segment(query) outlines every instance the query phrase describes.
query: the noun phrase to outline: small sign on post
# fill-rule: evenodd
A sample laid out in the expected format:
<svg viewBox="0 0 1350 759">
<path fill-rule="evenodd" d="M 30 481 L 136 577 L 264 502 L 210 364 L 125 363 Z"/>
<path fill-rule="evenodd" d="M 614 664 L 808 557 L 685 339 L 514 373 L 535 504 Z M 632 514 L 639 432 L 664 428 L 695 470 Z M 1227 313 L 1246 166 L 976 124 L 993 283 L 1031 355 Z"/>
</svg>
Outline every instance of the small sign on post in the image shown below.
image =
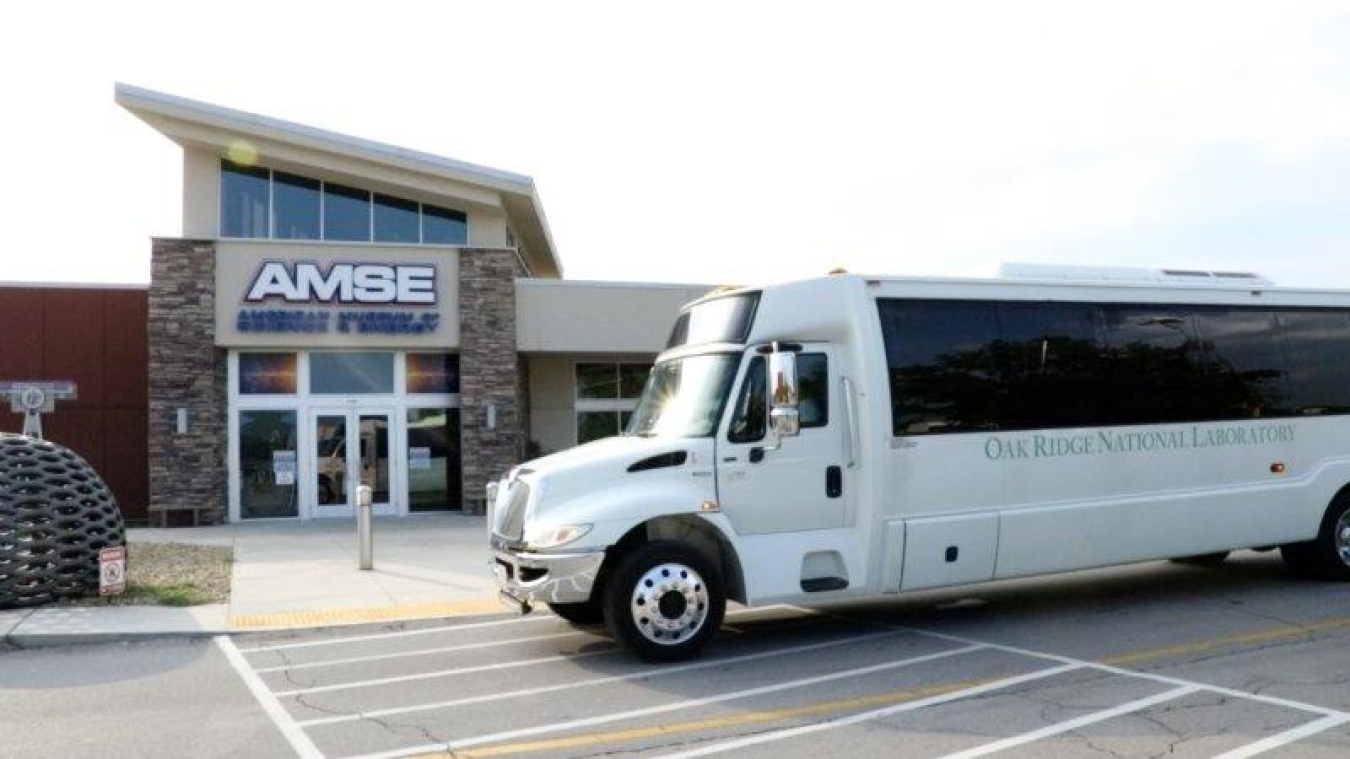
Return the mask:
<svg viewBox="0 0 1350 759">
<path fill-rule="evenodd" d="M 126 553 L 124 545 L 101 549 L 99 553 L 99 596 L 117 595 L 124 592 L 126 585 Z"/>
</svg>

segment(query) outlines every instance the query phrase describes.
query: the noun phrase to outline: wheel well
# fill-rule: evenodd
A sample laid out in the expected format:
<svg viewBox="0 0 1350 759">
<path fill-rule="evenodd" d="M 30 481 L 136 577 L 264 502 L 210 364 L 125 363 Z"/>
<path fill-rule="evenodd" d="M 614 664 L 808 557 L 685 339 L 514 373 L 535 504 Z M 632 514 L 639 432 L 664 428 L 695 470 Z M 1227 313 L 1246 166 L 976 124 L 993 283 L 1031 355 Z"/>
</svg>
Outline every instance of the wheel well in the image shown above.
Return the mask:
<svg viewBox="0 0 1350 759">
<path fill-rule="evenodd" d="M 684 543 L 699 551 L 718 571 L 726 584 L 726 597 L 744 604 L 746 598 L 743 571 L 734 548 L 719 530 L 704 520 L 691 515 L 673 515 L 654 518 L 634 527 L 616 543 L 608 549 L 592 593 L 592 599 L 599 598 L 611 570 L 621 557 L 638 545 L 666 540 Z"/>
</svg>

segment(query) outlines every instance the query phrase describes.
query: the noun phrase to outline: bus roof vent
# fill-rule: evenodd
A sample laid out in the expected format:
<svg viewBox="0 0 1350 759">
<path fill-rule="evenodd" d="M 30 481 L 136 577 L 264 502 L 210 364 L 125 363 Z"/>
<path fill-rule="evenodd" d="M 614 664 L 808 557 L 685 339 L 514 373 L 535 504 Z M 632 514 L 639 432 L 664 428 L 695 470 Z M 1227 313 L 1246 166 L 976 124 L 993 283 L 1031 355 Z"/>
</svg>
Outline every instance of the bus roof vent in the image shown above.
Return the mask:
<svg viewBox="0 0 1350 759">
<path fill-rule="evenodd" d="M 1273 281 L 1257 273 L 1246 272 L 1174 269 L 1150 269 L 1139 267 L 1108 267 L 1037 264 L 1005 263 L 1000 267 L 999 276 L 1004 279 L 1027 280 L 1045 280 L 1087 282 L 1107 282 L 1228 286 L 1274 286 Z"/>
</svg>

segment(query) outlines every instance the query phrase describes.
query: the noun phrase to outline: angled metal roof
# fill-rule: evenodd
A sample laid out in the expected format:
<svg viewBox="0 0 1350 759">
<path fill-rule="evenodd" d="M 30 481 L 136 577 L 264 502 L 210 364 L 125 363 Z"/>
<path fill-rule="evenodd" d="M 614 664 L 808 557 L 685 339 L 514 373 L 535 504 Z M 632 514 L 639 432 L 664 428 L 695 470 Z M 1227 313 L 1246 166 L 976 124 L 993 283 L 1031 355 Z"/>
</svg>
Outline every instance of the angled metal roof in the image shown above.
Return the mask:
<svg viewBox="0 0 1350 759">
<path fill-rule="evenodd" d="M 528 176 L 262 115 L 234 109 L 118 82 L 115 87 L 116 102 L 171 138 L 178 140 L 165 123 L 174 121 L 208 126 L 232 134 L 270 140 L 303 148 L 341 155 L 405 171 L 409 171 L 496 191 L 503 195 L 503 207 L 529 248 L 535 275 L 561 276 L 561 266 L 533 179 Z"/>
</svg>

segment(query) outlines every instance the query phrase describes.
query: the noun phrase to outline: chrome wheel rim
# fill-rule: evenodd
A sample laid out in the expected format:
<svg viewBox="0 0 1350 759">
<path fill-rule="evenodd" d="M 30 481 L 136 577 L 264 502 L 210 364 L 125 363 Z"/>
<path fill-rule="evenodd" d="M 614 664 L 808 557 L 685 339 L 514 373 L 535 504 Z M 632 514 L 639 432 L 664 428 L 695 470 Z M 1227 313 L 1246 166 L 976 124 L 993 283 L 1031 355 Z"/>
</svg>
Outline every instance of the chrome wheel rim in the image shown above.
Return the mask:
<svg viewBox="0 0 1350 759">
<path fill-rule="evenodd" d="M 635 586 L 630 605 L 633 622 L 638 630 L 648 641 L 665 646 L 677 645 L 690 639 L 702 628 L 707 619 L 709 608 L 707 588 L 703 578 L 693 569 L 680 563 L 664 563 L 650 569 L 639 578 Z"/>
<path fill-rule="evenodd" d="M 1339 558 L 1345 566 L 1350 566 L 1350 510 L 1346 510 L 1341 516 L 1336 527 L 1335 540 L 1335 546 Z"/>
</svg>

